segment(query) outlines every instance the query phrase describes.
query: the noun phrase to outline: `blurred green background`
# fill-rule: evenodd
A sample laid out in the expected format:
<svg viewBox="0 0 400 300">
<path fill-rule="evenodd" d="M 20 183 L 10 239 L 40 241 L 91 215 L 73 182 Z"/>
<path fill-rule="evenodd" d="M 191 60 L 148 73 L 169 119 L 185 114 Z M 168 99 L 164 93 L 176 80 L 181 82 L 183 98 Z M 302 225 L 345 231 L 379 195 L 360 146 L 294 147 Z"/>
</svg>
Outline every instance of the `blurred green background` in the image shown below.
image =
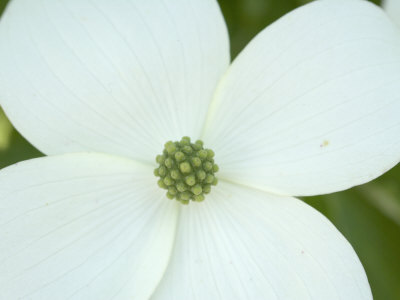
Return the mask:
<svg viewBox="0 0 400 300">
<path fill-rule="evenodd" d="M 358 254 L 365 268 L 376 300 L 393 300 L 400 299 L 400 174 L 400 166 L 397 166 L 385 175 L 370 183 L 347 191 L 324 196 L 305 198 L 304 200 L 327 216 L 345 236 L 353 246 Z M 291 10 L 310 1 L 302 0 L 219 0 L 229 28 L 232 47 L 232 56 L 235 57 L 254 36 L 269 24 Z M 40 152 L 30 145 L 21 135 L 16 132 L 0 110 L 0 168 L 22 160 L 40 156 Z M 0 14 L 5 6 L 8 0 L 0 0 Z M 381 1 L 372 1 L 379 5 Z"/>
</svg>

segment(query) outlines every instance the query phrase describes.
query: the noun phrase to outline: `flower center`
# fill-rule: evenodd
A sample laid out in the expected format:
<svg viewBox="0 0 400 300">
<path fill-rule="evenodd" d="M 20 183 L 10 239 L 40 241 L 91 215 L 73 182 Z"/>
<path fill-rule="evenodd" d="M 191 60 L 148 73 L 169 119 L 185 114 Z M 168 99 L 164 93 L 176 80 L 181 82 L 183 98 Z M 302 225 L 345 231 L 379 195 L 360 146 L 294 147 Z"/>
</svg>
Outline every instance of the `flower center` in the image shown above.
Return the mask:
<svg viewBox="0 0 400 300">
<path fill-rule="evenodd" d="M 214 153 L 212 150 L 203 148 L 203 142 L 199 140 L 192 144 L 189 137 L 184 137 L 178 142 L 167 141 L 162 154 L 156 157 L 156 161 L 160 166 L 154 170 L 154 175 L 161 178 L 158 181 L 159 187 L 167 190 L 167 197 L 170 199 L 175 199 L 184 204 L 189 204 L 190 200 L 200 202 L 206 199 L 204 195 L 210 193 L 212 185 L 216 185 L 218 181 L 215 174 L 219 170 L 218 166 L 214 162 Z"/>
</svg>

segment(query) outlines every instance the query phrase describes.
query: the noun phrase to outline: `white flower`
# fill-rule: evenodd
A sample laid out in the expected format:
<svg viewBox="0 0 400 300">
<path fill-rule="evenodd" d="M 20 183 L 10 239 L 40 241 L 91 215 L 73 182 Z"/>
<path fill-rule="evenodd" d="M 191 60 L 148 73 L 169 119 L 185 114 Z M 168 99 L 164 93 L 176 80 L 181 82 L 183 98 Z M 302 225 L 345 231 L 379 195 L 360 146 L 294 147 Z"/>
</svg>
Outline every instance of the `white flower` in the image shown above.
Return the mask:
<svg viewBox="0 0 400 300">
<path fill-rule="evenodd" d="M 21 163 L 2 170 L 0 176 L 0 299 L 159 299 L 163 300 L 206 299 L 372 299 L 370 288 L 362 266 L 352 248 L 329 221 L 309 206 L 290 196 L 315 195 L 343 190 L 376 178 L 399 162 L 400 154 L 400 36 L 398 30 L 378 7 L 360 0 L 317 1 L 292 12 L 260 33 L 230 66 L 228 34 L 216 0 L 13 0 L 0 22 L 0 102 L 16 128 L 39 149 L 50 156 Z M 216 154 L 220 182 L 202 203 L 193 203 L 187 206 L 166 199 L 165 192 L 157 187 L 153 173 L 154 159 L 166 141 L 179 139 L 186 135 L 203 140 Z"/>
</svg>

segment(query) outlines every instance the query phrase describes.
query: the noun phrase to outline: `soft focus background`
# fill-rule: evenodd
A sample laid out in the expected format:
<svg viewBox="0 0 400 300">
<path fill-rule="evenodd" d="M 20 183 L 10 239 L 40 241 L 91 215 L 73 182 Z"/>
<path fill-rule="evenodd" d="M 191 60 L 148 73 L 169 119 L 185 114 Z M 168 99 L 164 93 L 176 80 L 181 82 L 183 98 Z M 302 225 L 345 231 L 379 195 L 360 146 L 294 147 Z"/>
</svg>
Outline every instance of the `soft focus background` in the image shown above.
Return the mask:
<svg viewBox="0 0 400 300">
<path fill-rule="evenodd" d="M 376 300 L 400 300 L 400 165 L 380 178 L 363 186 L 354 188 L 348 191 L 324 196 L 305 198 L 304 200 L 327 216 L 345 236 L 353 246 L 358 254 L 365 268 Z M 310 1 L 304 0 L 219 0 L 230 31 L 232 47 L 232 56 L 235 57 L 255 35 L 269 24 L 291 10 Z M 33 147 L 20 135 L 13 129 L 0 108 L 0 168 L 4 167 L 19 161 L 43 155 Z M 8 0 L 0 0 L 0 13 L 2 12 Z M 380 5 L 380 1 L 372 1 Z"/>
</svg>

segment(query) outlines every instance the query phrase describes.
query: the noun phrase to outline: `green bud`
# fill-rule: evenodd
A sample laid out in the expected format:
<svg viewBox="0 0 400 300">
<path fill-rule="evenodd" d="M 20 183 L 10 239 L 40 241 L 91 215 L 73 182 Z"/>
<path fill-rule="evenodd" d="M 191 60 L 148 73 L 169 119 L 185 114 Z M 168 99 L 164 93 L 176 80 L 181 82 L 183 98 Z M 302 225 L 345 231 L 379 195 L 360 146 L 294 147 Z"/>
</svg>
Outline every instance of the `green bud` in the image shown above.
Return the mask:
<svg viewBox="0 0 400 300">
<path fill-rule="evenodd" d="M 209 149 L 204 149 L 203 142 L 199 140 L 192 144 L 189 137 L 184 137 L 178 142 L 174 142 L 170 141 L 166 143 L 162 154 L 156 156 L 156 161 L 160 166 L 154 170 L 154 175 L 159 178 L 158 183 L 159 187 L 167 190 L 166 197 L 170 199 L 175 199 L 185 205 L 191 201 L 198 202 L 202 202 L 205 198 L 204 194 L 211 193 L 211 186 L 215 185 L 219 182 L 214 174 L 219 171 L 219 167 L 214 162 L 213 158 L 215 155 L 213 151 Z"/>
<path fill-rule="evenodd" d="M 196 179 L 194 175 L 190 175 L 186 177 L 185 180 L 186 184 L 190 186 L 192 186 L 196 184 Z"/>
<path fill-rule="evenodd" d="M 172 186 L 171 185 L 168 189 L 168 193 L 172 195 L 176 195 L 178 191 L 177 191 L 176 187 Z"/>
<path fill-rule="evenodd" d="M 175 195 L 170 193 L 171 192 L 167 192 L 166 197 L 167 195 L 167 198 L 171 199 L 171 200 L 175 198 Z"/>
<path fill-rule="evenodd" d="M 178 199 L 179 202 L 184 205 L 188 205 L 190 201 L 191 200 L 180 200 Z"/>
<path fill-rule="evenodd" d="M 186 157 L 184 153 L 180 151 L 177 151 L 175 154 L 175 158 L 177 162 L 181 162 L 185 160 L 186 158 Z"/>
<path fill-rule="evenodd" d="M 158 182 L 158 186 L 161 188 L 166 189 L 167 187 L 161 178 L 160 180 L 159 178 Z"/>
<path fill-rule="evenodd" d="M 194 145 L 193 143 L 192 145 L 193 149 L 197 151 L 202 149 L 203 147 L 203 142 L 201 140 L 197 140 Z"/>
<path fill-rule="evenodd" d="M 166 176 L 167 172 L 167 168 L 166 170 L 165 166 L 160 166 L 158 169 L 158 174 L 159 174 L 158 176 L 162 177 Z"/>
<path fill-rule="evenodd" d="M 201 202 L 204 201 L 205 198 L 203 194 L 199 194 L 201 195 L 195 195 L 193 198 L 193 200 L 197 202 Z"/>
<path fill-rule="evenodd" d="M 164 164 L 164 162 L 166 158 L 164 155 L 157 155 L 156 160 L 157 163 L 160 164 Z"/>
<path fill-rule="evenodd" d="M 170 169 L 173 167 L 174 163 L 173 159 L 169 157 L 169 158 L 166 159 L 164 163 L 167 168 Z"/>
<path fill-rule="evenodd" d="M 204 144 L 203 141 L 199 140 L 198 139 L 195 143 L 195 145 L 202 148 Z"/>
<path fill-rule="evenodd" d="M 192 147 L 190 146 L 184 146 L 182 149 L 183 152 L 187 154 L 191 154 L 193 151 Z"/>
<path fill-rule="evenodd" d="M 185 183 L 181 182 L 178 182 L 176 185 L 176 187 L 179 192 L 183 192 L 187 190 L 188 188 Z"/>
<path fill-rule="evenodd" d="M 202 188 L 200 184 L 197 184 L 191 188 L 192 193 L 195 195 L 200 195 L 202 192 Z"/>
<path fill-rule="evenodd" d="M 181 178 L 181 175 L 179 171 L 175 169 L 171 170 L 170 173 L 171 179 L 172 177 L 175 181 L 176 180 Z"/>
<path fill-rule="evenodd" d="M 190 137 L 185 136 L 185 137 L 182 138 L 180 144 L 183 146 L 189 146 L 191 143 Z"/>
<path fill-rule="evenodd" d="M 192 165 L 196 168 L 200 167 L 202 163 L 201 159 L 198 157 L 193 157 L 192 160 Z"/>
<path fill-rule="evenodd" d="M 191 196 L 192 195 L 188 192 L 183 192 L 178 194 L 178 199 L 183 200 L 190 200 Z"/>
<path fill-rule="evenodd" d="M 188 162 L 184 162 L 180 164 L 180 169 L 182 173 L 186 174 L 190 173 L 192 169 L 190 164 Z"/>
<path fill-rule="evenodd" d="M 211 184 L 214 180 L 214 176 L 210 174 L 208 174 L 205 179 L 205 182 L 209 184 Z"/>
<path fill-rule="evenodd" d="M 203 186 L 203 192 L 206 194 L 210 193 L 211 189 L 211 185 L 207 184 Z"/>
<path fill-rule="evenodd" d="M 198 170 L 196 173 L 196 175 L 199 181 L 202 181 L 206 178 L 207 174 L 204 170 Z"/>
<path fill-rule="evenodd" d="M 203 160 L 207 158 L 208 154 L 207 150 L 201 149 L 203 150 L 198 151 L 198 154 L 197 154 L 200 159 Z"/>
<path fill-rule="evenodd" d="M 211 171 L 213 168 L 213 164 L 211 162 L 207 161 L 203 163 L 203 169 L 207 172 Z"/>
<path fill-rule="evenodd" d="M 172 142 L 167 142 L 165 146 L 165 148 L 169 155 L 173 155 L 176 151 L 177 149 L 176 145 Z"/>
<path fill-rule="evenodd" d="M 166 176 L 163 180 L 163 181 L 166 186 L 170 186 L 174 184 L 175 183 L 174 181 L 170 176 Z"/>
</svg>

